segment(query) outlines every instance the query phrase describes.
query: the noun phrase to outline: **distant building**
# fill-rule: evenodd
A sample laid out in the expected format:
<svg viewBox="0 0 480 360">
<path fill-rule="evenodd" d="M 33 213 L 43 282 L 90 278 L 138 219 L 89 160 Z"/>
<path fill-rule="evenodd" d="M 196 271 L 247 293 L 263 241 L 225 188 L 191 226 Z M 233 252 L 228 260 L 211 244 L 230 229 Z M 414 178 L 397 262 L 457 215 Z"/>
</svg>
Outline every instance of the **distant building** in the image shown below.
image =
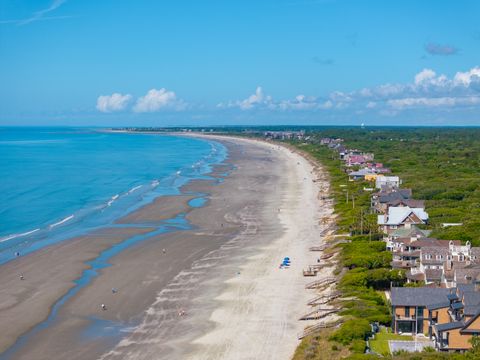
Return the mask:
<svg viewBox="0 0 480 360">
<path fill-rule="evenodd" d="M 432 285 L 449 288 L 455 287 L 460 284 L 470 283 L 475 278 L 480 275 L 480 247 L 474 247 L 468 242 L 463 246 L 459 240 L 441 240 L 433 238 L 422 237 L 419 233 L 410 237 L 386 238 L 387 247 L 392 253 L 392 268 L 405 269 L 406 271 L 407 282 L 422 282 L 428 285 Z"/>
<path fill-rule="evenodd" d="M 350 179 L 355 180 L 361 180 L 366 179 L 367 176 L 376 176 L 374 170 L 367 168 L 362 168 L 362 169 L 355 171 L 353 171 L 348 174 Z"/>
<path fill-rule="evenodd" d="M 399 177 L 397 176 L 378 176 L 376 179 L 376 188 L 380 189 L 385 188 L 399 188 L 402 183 Z"/>
<path fill-rule="evenodd" d="M 372 195 L 371 200 L 371 206 L 374 211 L 378 213 L 387 213 L 389 206 L 401 206 L 420 207 L 424 207 L 424 202 L 419 200 L 415 200 L 411 199 L 412 195 L 411 189 L 406 189 L 392 188 L 384 187 L 382 190 Z"/>
</svg>

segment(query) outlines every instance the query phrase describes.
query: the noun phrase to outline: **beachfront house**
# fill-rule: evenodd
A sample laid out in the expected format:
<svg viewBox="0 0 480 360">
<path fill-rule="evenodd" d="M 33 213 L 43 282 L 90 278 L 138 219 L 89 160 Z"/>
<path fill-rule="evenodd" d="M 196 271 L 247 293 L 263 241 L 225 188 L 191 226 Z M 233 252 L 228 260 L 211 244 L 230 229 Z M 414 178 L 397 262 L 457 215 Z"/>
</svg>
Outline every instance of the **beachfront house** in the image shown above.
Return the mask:
<svg viewBox="0 0 480 360">
<path fill-rule="evenodd" d="M 442 351 L 449 351 L 462 352 L 471 349 L 471 337 L 480 335 L 480 279 L 476 279 L 468 284 L 464 284 L 452 289 L 423 287 L 419 288 L 391 288 L 392 320 L 392 330 L 396 333 L 424 334 L 434 341 L 436 349 Z"/>
<path fill-rule="evenodd" d="M 392 330 L 394 333 L 423 334 L 429 334 L 430 320 L 428 307 L 434 306 L 447 297 L 451 290 L 442 288 L 420 287 L 421 288 L 397 287 L 392 287 L 390 294 L 392 309 Z"/>
<path fill-rule="evenodd" d="M 377 189 L 388 188 L 396 188 L 400 187 L 401 183 L 401 179 L 397 176 L 387 176 L 381 175 L 383 176 L 379 176 L 376 178 L 376 182 L 375 184 Z"/>
<path fill-rule="evenodd" d="M 346 159 L 346 165 L 349 167 L 358 165 L 362 165 L 366 163 L 367 161 L 363 155 L 349 155 Z"/>
<path fill-rule="evenodd" d="M 427 265 L 428 261 L 432 259 L 447 261 L 447 257 L 450 241 L 446 240 L 440 240 L 433 238 L 415 236 L 411 237 L 390 239 L 390 247 L 389 249 L 392 253 L 392 267 L 395 268 L 412 269 L 412 277 L 409 279 L 409 272 L 407 272 L 407 278 L 409 282 L 414 281 L 425 281 L 425 270 L 436 270 L 437 268 Z M 437 248 L 441 254 L 433 254 Z M 455 244 L 460 244 L 460 241 L 455 241 Z"/>
<path fill-rule="evenodd" d="M 366 177 L 369 176 L 376 176 L 375 172 L 371 169 L 367 168 L 363 168 L 357 171 L 353 171 L 348 174 L 350 179 L 353 180 L 367 180 Z"/>
<path fill-rule="evenodd" d="M 371 200 L 371 206 L 374 211 L 378 213 L 386 213 L 390 206 L 396 207 L 403 206 L 408 206 L 412 208 L 424 208 L 424 200 L 419 200 L 411 199 L 412 193 L 411 189 L 385 188 L 379 192 L 372 195 Z"/>
<path fill-rule="evenodd" d="M 474 247 L 468 242 L 463 246 L 459 240 L 440 240 L 432 238 L 418 236 L 407 237 L 387 238 L 387 247 L 392 253 L 392 268 L 407 270 L 406 274 L 407 282 L 419 282 L 427 284 L 449 288 L 455 287 L 459 284 L 469 283 L 480 274 L 480 248 Z"/>
<path fill-rule="evenodd" d="M 409 228 L 404 228 L 398 229 L 385 236 L 383 240 L 386 242 L 386 246 L 387 250 L 392 251 L 398 247 L 402 246 L 402 242 L 406 239 L 410 239 L 415 238 L 419 239 L 422 238 L 428 238 L 431 233 L 431 230 L 427 230 L 419 229 L 417 226 L 413 225 Z"/>
<path fill-rule="evenodd" d="M 387 213 L 379 215 L 378 216 L 377 222 L 380 228 L 384 233 L 389 234 L 395 230 L 402 228 L 408 228 L 415 224 L 426 224 L 428 221 L 428 213 L 422 208 L 411 208 L 407 206 L 402 207 L 389 207 Z"/>
</svg>

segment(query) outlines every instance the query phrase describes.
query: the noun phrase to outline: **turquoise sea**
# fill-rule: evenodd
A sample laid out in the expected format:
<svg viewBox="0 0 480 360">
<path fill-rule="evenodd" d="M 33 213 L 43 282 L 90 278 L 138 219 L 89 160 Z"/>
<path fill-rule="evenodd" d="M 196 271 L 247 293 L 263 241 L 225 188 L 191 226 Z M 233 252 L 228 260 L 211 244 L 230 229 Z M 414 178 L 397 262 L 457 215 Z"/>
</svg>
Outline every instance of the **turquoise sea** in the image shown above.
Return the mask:
<svg viewBox="0 0 480 360">
<path fill-rule="evenodd" d="M 161 195 L 178 194 L 180 186 L 192 179 L 204 177 L 212 164 L 222 162 L 226 156 L 226 150 L 221 144 L 211 141 L 178 136 L 146 134 L 108 133 L 94 129 L 76 128 L 0 128 L 0 263 L 36 250 L 42 247 L 85 232 L 100 226 L 111 224 L 118 218 Z"/>
</svg>

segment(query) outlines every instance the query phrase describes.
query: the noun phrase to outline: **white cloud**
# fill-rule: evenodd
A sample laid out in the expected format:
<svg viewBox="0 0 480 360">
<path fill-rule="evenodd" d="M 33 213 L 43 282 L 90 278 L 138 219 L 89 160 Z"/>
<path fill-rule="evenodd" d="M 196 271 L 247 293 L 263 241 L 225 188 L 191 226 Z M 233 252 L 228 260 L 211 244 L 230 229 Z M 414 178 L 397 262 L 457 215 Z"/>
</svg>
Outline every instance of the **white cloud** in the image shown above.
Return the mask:
<svg viewBox="0 0 480 360">
<path fill-rule="evenodd" d="M 139 113 L 152 112 L 156 112 L 164 109 L 183 110 L 185 109 L 186 105 L 182 100 L 178 100 L 176 96 L 175 92 L 166 90 L 165 88 L 158 89 L 160 90 L 154 89 L 149 90 L 145 96 L 138 98 L 137 102 L 133 108 L 133 111 Z"/>
<path fill-rule="evenodd" d="M 423 69 L 421 72 L 416 75 L 415 76 L 415 85 L 419 85 L 432 79 L 435 78 L 436 74 L 433 70 L 429 69 Z"/>
<path fill-rule="evenodd" d="M 371 111 L 376 111 L 380 114 L 386 114 L 385 110 L 389 108 L 398 112 L 404 109 L 413 108 L 434 108 L 447 107 L 451 108 L 460 107 L 478 107 L 479 103 L 480 77 L 480 67 L 476 67 L 464 72 L 457 72 L 452 79 L 443 74 L 439 75 L 432 69 L 424 69 L 415 75 L 412 83 L 400 84 L 385 84 L 374 87 L 370 89 L 364 89 L 348 94 L 351 99 L 351 104 L 359 106 L 363 103 L 363 106 Z"/>
<path fill-rule="evenodd" d="M 132 97 L 129 94 L 123 95 L 119 93 L 114 93 L 111 95 L 102 95 L 98 97 L 96 107 L 99 111 L 107 113 L 112 112 L 120 111 L 124 110 L 127 106 Z"/>
<path fill-rule="evenodd" d="M 249 110 L 254 108 L 263 106 L 264 107 L 268 107 L 272 105 L 272 100 L 271 96 L 266 96 L 263 92 L 262 86 L 257 86 L 255 93 L 251 95 L 247 98 L 243 100 L 229 101 L 225 104 L 220 102 L 216 107 L 223 108 L 239 108 L 242 110 Z"/>
<path fill-rule="evenodd" d="M 246 111 L 248 110 L 261 109 L 283 111 L 308 110 L 329 109 L 334 106 L 331 100 L 324 101 L 312 96 L 306 96 L 301 94 L 292 99 L 278 100 L 273 99 L 271 96 L 264 94 L 262 87 L 258 86 L 254 94 L 243 100 L 229 101 L 225 103 L 219 103 L 216 108 L 237 108 Z"/>
<path fill-rule="evenodd" d="M 457 72 L 454 78 L 454 83 L 458 85 L 462 85 L 467 87 L 471 85 L 472 82 L 480 82 L 480 66 L 479 68 L 478 66 L 473 68 L 466 72 Z"/>
<path fill-rule="evenodd" d="M 399 109 L 419 107 L 448 107 L 459 106 L 480 105 L 480 97 L 470 96 L 472 97 L 448 97 L 428 98 L 424 97 L 416 98 L 407 98 L 388 100 L 387 102 L 392 108 Z"/>
<path fill-rule="evenodd" d="M 250 109 L 256 105 L 264 103 L 268 103 L 270 101 L 270 97 L 268 95 L 267 97 L 263 94 L 263 90 L 259 85 L 256 89 L 255 93 L 251 95 L 246 99 L 242 101 L 239 102 L 238 105 L 242 110 L 245 110 Z"/>
</svg>

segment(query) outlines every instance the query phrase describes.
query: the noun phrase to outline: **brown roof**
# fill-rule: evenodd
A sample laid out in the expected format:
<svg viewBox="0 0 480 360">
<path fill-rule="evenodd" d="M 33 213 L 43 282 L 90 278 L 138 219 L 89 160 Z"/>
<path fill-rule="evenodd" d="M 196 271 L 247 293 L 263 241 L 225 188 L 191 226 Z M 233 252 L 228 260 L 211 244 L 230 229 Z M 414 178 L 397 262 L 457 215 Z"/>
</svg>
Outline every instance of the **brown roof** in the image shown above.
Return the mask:
<svg viewBox="0 0 480 360">
<path fill-rule="evenodd" d="M 406 274 L 406 277 L 409 279 L 416 281 L 424 281 L 425 279 L 425 274 L 423 273 L 411 274 L 411 273 L 409 270 Z"/>
<path fill-rule="evenodd" d="M 418 247 L 448 247 L 450 240 L 441 240 L 434 238 L 424 238 L 426 237 L 419 238 L 415 238 L 405 237 L 397 238 L 390 241 L 397 243 L 404 243 L 402 244 Z M 461 245 L 461 240 L 452 240 L 454 245 Z M 480 250 L 478 254 L 480 255 Z"/>
<path fill-rule="evenodd" d="M 445 247 L 441 246 L 433 246 L 429 245 L 431 246 L 423 246 L 421 250 L 422 252 L 422 259 L 425 259 L 425 255 L 427 254 L 432 255 L 433 258 L 429 260 L 435 260 L 437 255 L 443 255 L 443 260 L 446 260 L 449 253 L 449 249 Z"/>
<path fill-rule="evenodd" d="M 393 199 L 395 200 L 388 201 L 387 204 L 388 206 L 392 206 L 394 207 L 402 204 L 406 206 L 408 206 L 412 208 L 424 208 L 425 206 L 425 202 L 424 200 L 406 199 Z"/>
<path fill-rule="evenodd" d="M 479 274 L 480 276 L 480 268 L 477 264 L 477 266 L 470 266 L 462 268 L 459 268 L 454 270 L 456 278 L 457 283 L 471 283 L 473 279 L 474 281 Z M 471 279 L 467 279 L 468 276 Z"/>
<path fill-rule="evenodd" d="M 427 281 L 432 280 L 441 280 L 442 276 L 442 270 L 440 269 L 426 269 L 425 272 L 425 277 Z"/>
<path fill-rule="evenodd" d="M 449 246 L 449 240 L 441 240 L 434 238 L 421 238 L 421 239 L 413 241 L 410 242 L 411 247 L 412 246 L 424 248 L 427 247 L 437 247 L 448 248 Z M 458 240 L 455 240 L 454 243 L 455 245 L 459 245 L 462 243 Z"/>
</svg>

